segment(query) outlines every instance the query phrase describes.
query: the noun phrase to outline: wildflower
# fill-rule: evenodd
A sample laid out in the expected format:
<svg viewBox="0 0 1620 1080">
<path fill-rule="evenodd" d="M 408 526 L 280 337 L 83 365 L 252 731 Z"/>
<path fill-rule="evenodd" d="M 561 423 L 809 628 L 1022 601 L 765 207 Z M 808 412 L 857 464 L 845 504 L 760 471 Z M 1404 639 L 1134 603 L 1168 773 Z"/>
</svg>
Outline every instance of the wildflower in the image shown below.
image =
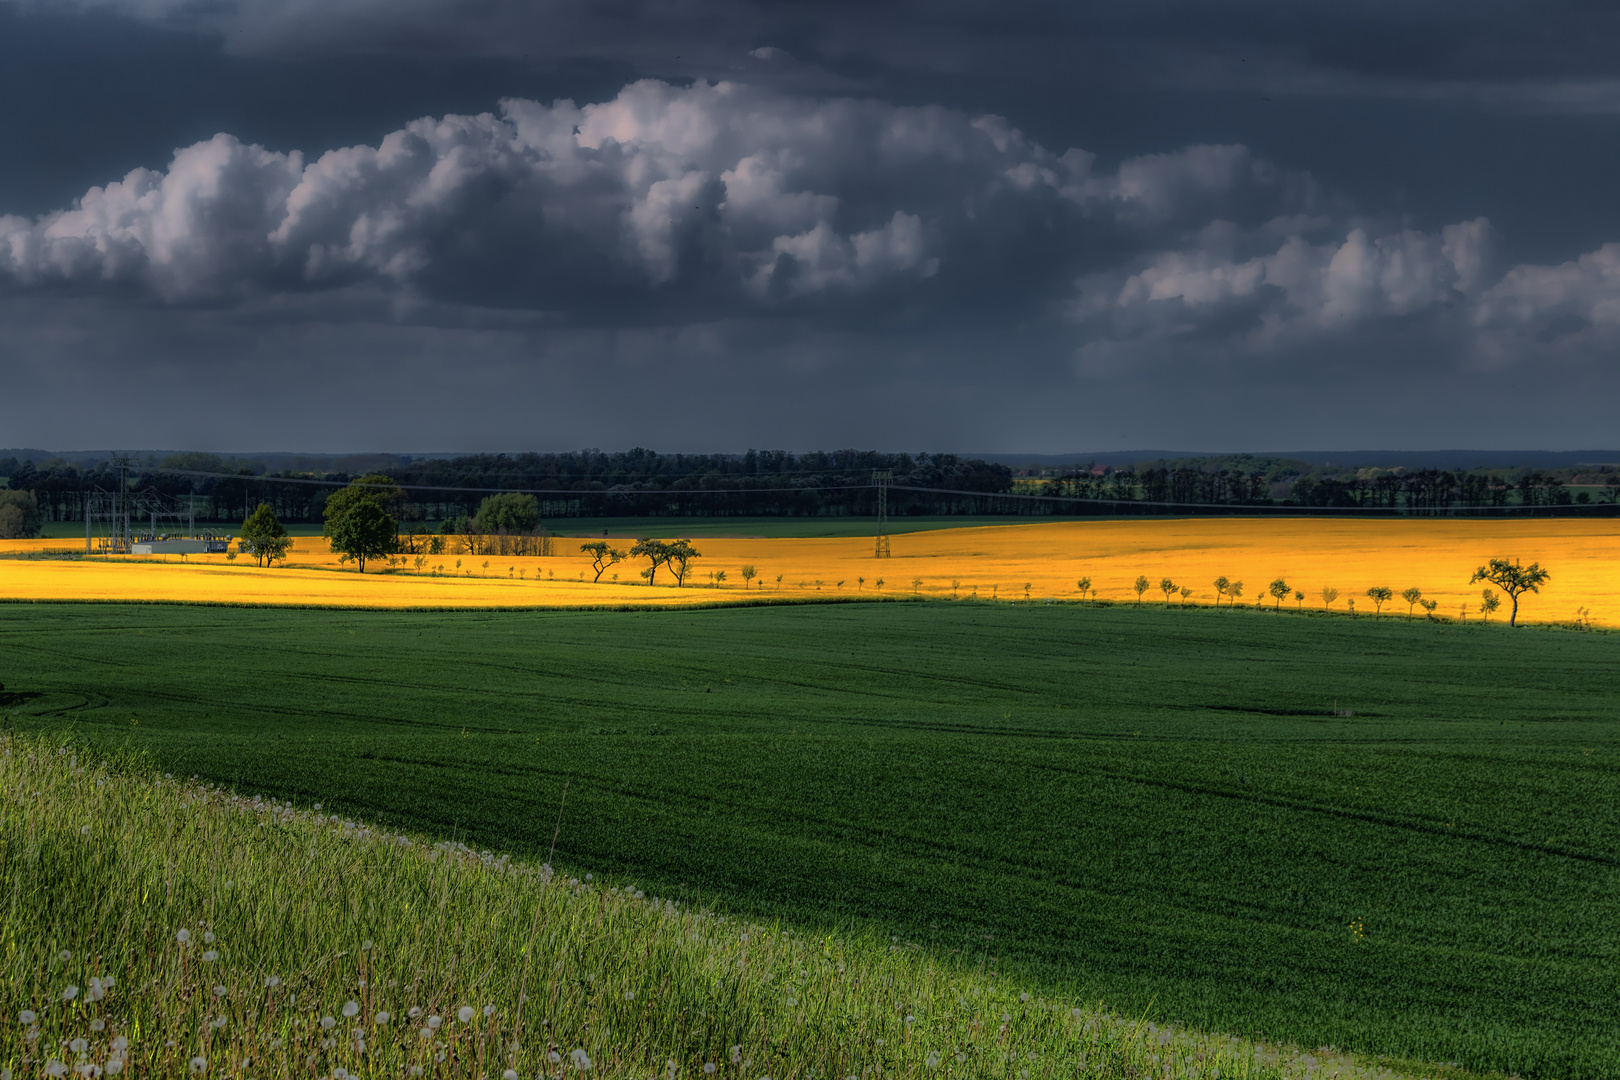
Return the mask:
<svg viewBox="0 0 1620 1080">
<path fill-rule="evenodd" d="M 332 1073 L 332 1080 L 348 1080 L 349 1075 L 345 1069 L 341 1067 L 335 1067 Z"/>
<path fill-rule="evenodd" d="M 360 1007 L 356 1001 L 350 1000 L 342 1008 L 342 1015 L 346 1018 L 352 1018 L 358 1014 Z"/>
<path fill-rule="evenodd" d="M 210 931 L 205 931 L 203 937 L 205 944 L 211 944 L 214 942 L 215 938 L 214 934 Z"/>
<path fill-rule="evenodd" d="M 408 1075 L 413 1078 L 418 1078 L 422 1076 L 424 1072 L 423 1067 L 419 1065 L 412 1065 L 408 1071 Z"/>
<path fill-rule="evenodd" d="M 62 991 L 62 1002 L 69 1002 L 77 998 L 79 991 L 78 987 L 70 984 Z"/>
<path fill-rule="evenodd" d="M 627 1001 L 630 1001 L 634 999 L 635 995 L 633 991 L 626 991 L 623 998 Z"/>
<path fill-rule="evenodd" d="M 408 1010 L 407 1014 L 410 1019 L 414 1020 L 420 1017 L 422 1013 L 421 1007 L 412 1006 Z"/>
<path fill-rule="evenodd" d="M 547 1061 L 554 1064 L 560 1063 L 561 1059 L 561 1054 L 554 1050 L 547 1053 Z"/>
<path fill-rule="evenodd" d="M 65 963 L 71 960 L 73 954 L 68 950 L 64 950 L 58 955 L 61 962 Z"/>
<path fill-rule="evenodd" d="M 69 1045 L 71 1051 L 76 1054 L 82 1054 L 86 1052 L 88 1048 L 88 1042 L 82 1038 L 74 1038 Z"/>
<path fill-rule="evenodd" d="M 370 951 L 374 945 L 370 939 L 367 939 L 362 942 L 361 947 L 361 951 Z"/>
<path fill-rule="evenodd" d="M 36 1014 L 31 1010 L 23 1009 L 19 1017 L 21 1022 L 25 1025 L 31 1025 L 35 1023 L 37 1019 Z"/>
<path fill-rule="evenodd" d="M 468 1023 L 473 1019 L 476 1013 L 475 1009 L 469 1006 L 463 1006 L 458 1009 L 457 1016 L 461 1023 Z"/>
<path fill-rule="evenodd" d="M 706 1074 L 713 1074 L 717 1068 L 713 1062 L 705 1062 L 701 1070 Z"/>
<path fill-rule="evenodd" d="M 442 1026 L 443 1021 L 441 1017 L 435 1014 L 429 1017 L 427 1021 L 427 1028 L 435 1030 Z"/>
<path fill-rule="evenodd" d="M 114 1038 L 111 1043 L 111 1048 L 116 1052 L 122 1052 L 128 1049 L 129 1042 L 125 1036 L 119 1035 Z"/>
<path fill-rule="evenodd" d="M 279 986 L 281 981 L 278 976 L 271 975 L 265 979 L 265 987 L 273 989 Z"/>
<path fill-rule="evenodd" d="M 99 1017 L 90 1022 L 90 1029 L 95 1032 L 99 1032 L 105 1029 L 105 1021 Z"/>
<path fill-rule="evenodd" d="M 518 1080 L 518 1073 L 513 1069 L 505 1069 L 502 1074 L 502 1080 Z"/>
<path fill-rule="evenodd" d="M 391 1019 L 391 1015 L 387 1010 L 380 1011 L 375 1014 L 375 1022 L 379 1025 L 387 1025 Z"/>
<path fill-rule="evenodd" d="M 190 934 L 189 930 L 182 928 L 176 934 L 177 941 L 182 945 L 188 944 L 190 940 Z"/>
<path fill-rule="evenodd" d="M 105 1067 L 105 1073 L 110 1076 L 121 1074 L 124 1063 L 122 1059 L 117 1057 L 113 1057 L 108 1060 Z"/>
<path fill-rule="evenodd" d="M 734 1064 L 740 1064 L 742 1060 L 741 1048 L 740 1045 L 735 1045 L 730 1048 L 730 1061 Z"/>
<path fill-rule="evenodd" d="M 483 1016 L 487 1018 L 492 1016 L 495 1010 L 494 1005 L 485 1005 L 482 1010 Z"/>
<path fill-rule="evenodd" d="M 217 985 L 213 991 L 214 995 L 218 998 L 224 998 L 228 993 L 228 988 L 222 985 Z"/>
<path fill-rule="evenodd" d="M 53 1058 L 48 1061 L 45 1067 L 45 1071 L 47 1075 L 54 1078 L 58 1078 L 64 1076 L 67 1070 L 65 1065 L 61 1062 Z"/>
<path fill-rule="evenodd" d="M 577 1068 L 582 1071 L 591 1069 L 591 1063 L 585 1051 L 581 1048 L 576 1048 L 569 1055 L 571 1063 Z"/>
<path fill-rule="evenodd" d="M 193 1072 L 201 1072 L 206 1071 L 207 1066 L 207 1062 L 205 1058 L 201 1056 L 195 1056 L 190 1061 L 190 1067 Z"/>
<path fill-rule="evenodd" d="M 926 1058 L 926 1066 L 931 1069 L 938 1067 L 942 1056 L 936 1051 L 929 1053 Z"/>
<path fill-rule="evenodd" d="M 1020 993 L 1020 1001 L 1026 1002 L 1030 1000 L 1030 995 L 1028 992 Z"/>
<path fill-rule="evenodd" d="M 329 1031 L 334 1027 L 336 1022 L 334 1018 L 330 1016 L 323 1016 L 319 1023 L 323 1031 Z"/>
<path fill-rule="evenodd" d="M 202 960 L 205 962 L 214 962 L 218 957 L 218 952 L 214 950 L 207 950 L 202 955 Z"/>
</svg>

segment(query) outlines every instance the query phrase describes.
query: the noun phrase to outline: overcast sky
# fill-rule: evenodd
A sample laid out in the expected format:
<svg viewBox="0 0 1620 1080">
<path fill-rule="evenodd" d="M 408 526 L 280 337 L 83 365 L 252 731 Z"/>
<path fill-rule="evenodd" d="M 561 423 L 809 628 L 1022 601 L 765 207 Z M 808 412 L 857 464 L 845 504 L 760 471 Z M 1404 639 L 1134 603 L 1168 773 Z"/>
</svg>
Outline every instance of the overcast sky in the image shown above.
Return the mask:
<svg viewBox="0 0 1620 1080">
<path fill-rule="evenodd" d="M 880 448 L 1050 452 L 1120 449 L 1615 448 L 1620 429 L 1620 9 L 1611 3 L 1139 0 L 1135 3 L 651 0 L 0 0 L 0 446 L 332 450 Z"/>
</svg>

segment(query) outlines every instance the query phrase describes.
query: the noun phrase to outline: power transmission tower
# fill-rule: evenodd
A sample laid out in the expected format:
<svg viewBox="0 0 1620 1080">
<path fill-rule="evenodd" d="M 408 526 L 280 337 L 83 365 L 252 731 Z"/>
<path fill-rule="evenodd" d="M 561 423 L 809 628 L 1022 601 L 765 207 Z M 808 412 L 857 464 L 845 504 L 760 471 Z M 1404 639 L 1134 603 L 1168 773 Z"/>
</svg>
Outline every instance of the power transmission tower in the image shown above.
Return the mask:
<svg viewBox="0 0 1620 1080">
<path fill-rule="evenodd" d="M 875 558 L 890 557 L 890 540 L 887 522 L 887 491 L 893 477 L 891 470 L 874 470 L 872 478 L 877 491 L 877 525 Z"/>
</svg>

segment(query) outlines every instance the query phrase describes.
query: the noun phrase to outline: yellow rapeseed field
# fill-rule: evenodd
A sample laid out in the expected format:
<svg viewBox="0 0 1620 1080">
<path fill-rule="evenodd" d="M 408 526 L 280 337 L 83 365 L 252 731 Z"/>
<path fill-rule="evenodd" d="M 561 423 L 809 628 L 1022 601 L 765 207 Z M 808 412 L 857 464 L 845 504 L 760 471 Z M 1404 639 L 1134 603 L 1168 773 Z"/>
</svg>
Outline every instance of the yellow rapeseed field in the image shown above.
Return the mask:
<svg viewBox="0 0 1620 1080">
<path fill-rule="evenodd" d="M 866 538 L 783 539 L 699 538 L 693 542 L 702 554 L 681 590 L 662 569 L 657 588 L 648 589 L 638 576 L 645 562 L 618 564 L 593 585 L 588 560 L 576 552 L 579 541 L 558 540 L 559 555 L 545 558 L 449 554 L 429 557 L 420 572 L 409 555 L 396 569 L 374 563 L 363 577 L 341 563 L 320 538 L 299 538 L 285 565 L 263 570 L 244 557 L 208 556 L 66 560 L 0 559 L 0 599 L 148 600 L 409 607 L 675 605 L 744 599 L 740 567 L 753 564 L 759 575 L 745 592 L 787 599 L 817 596 L 912 595 L 1008 600 L 1078 599 L 1077 580 L 1088 576 L 1098 598 L 1134 602 L 1133 581 L 1143 574 L 1153 583 L 1143 603 L 1165 603 L 1158 582 L 1166 577 L 1193 590 L 1189 603 L 1214 604 L 1217 576 L 1243 581 L 1243 604 L 1253 604 L 1276 577 L 1307 594 L 1303 606 L 1321 608 L 1323 586 L 1338 589 L 1337 612 L 1355 598 L 1358 612 L 1372 613 L 1368 587 L 1419 588 L 1443 616 L 1477 618 L 1481 586 L 1467 583 L 1471 572 L 1494 555 L 1539 562 L 1553 572 L 1550 584 L 1524 601 L 1522 619 L 1571 623 L 1585 607 L 1593 624 L 1620 626 L 1620 522 L 1573 519 L 1497 520 L 1206 519 L 1075 522 L 937 530 L 894 536 L 890 559 L 873 559 L 873 542 Z M 71 541 L 0 541 L 0 554 L 74 549 Z M 1398 597 L 1383 610 L 1405 615 L 1408 605 Z"/>
</svg>

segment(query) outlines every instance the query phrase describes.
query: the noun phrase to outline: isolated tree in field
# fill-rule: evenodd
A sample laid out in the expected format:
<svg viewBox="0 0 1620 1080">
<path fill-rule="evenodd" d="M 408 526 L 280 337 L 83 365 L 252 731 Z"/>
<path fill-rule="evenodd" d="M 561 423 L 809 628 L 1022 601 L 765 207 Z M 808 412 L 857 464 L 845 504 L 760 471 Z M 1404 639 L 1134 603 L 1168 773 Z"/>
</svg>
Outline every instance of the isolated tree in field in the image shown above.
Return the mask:
<svg viewBox="0 0 1620 1080">
<path fill-rule="evenodd" d="M 1424 599 L 1419 601 L 1420 606 L 1424 607 L 1428 619 L 1434 619 L 1434 613 L 1438 606 L 1439 602 L 1435 600 Z"/>
<path fill-rule="evenodd" d="M 1241 598 L 1243 594 L 1243 582 L 1240 580 L 1235 580 L 1230 582 L 1227 588 L 1228 598 L 1228 606 L 1231 607 L 1237 599 Z"/>
<path fill-rule="evenodd" d="M 275 559 L 283 559 L 293 543 L 273 509 L 268 504 L 261 502 L 253 513 L 243 523 L 240 540 L 244 549 L 256 557 L 260 566 L 269 566 Z"/>
<path fill-rule="evenodd" d="M 739 573 L 745 583 L 745 589 L 750 586 L 753 579 L 758 576 L 756 569 L 751 563 L 740 568 Z"/>
<path fill-rule="evenodd" d="M 780 590 L 784 575 L 782 574 L 778 574 L 775 580 L 779 590 Z M 881 588 L 882 584 L 882 580 L 880 578 L 876 587 Z"/>
<path fill-rule="evenodd" d="M 953 599 L 958 598 L 958 594 L 960 582 L 958 578 L 953 578 L 951 583 Z"/>
<path fill-rule="evenodd" d="M 880 577 L 874 582 L 875 589 L 881 591 L 885 583 L 884 579 Z M 778 578 L 778 582 L 780 582 L 780 575 Z"/>
<path fill-rule="evenodd" d="M 1080 592 L 1083 600 L 1087 598 L 1088 593 L 1092 592 L 1092 580 L 1088 577 L 1083 577 L 1077 581 L 1077 588 Z"/>
<path fill-rule="evenodd" d="M 1217 597 L 1216 608 L 1220 606 L 1221 598 L 1226 596 L 1230 587 L 1231 581 L 1224 575 L 1217 578 L 1213 583 L 1217 593 Z"/>
<path fill-rule="evenodd" d="M 1381 604 L 1388 601 L 1394 596 L 1392 589 L 1385 586 L 1375 586 L 1366 590 L 1366 596 L 1373 600 L 1375 604 L 1375 615 L 1381 614 Z"/>
<path fill-rule="evenodd" d="M 605 541 L 594 541 L 580 545 L 580 551 L 592 557 L 592 568 L 594 572 L 593 582 L 599 582 L 601 576 L 608 568 L 623 560 L 626 556 L 624 552 L 612 547 Z"/>
<path fill-rule="evenodd" d="M 713 575 L 713 579 L 717 585 L 723 586 L 727 578 L 726 571 L 720 570 Z"/>
<path fill-rule="evenodd" d="M 1303 601 L 1305 598 L 1305 593 L 1301 590 L 1296 590 L 1293 596 L 1295 597 L 1298 610 L 1302 610 Z"/>
<path fill-rule="evenodd" d="M 1149 580 L 1145 575 L 1139 575 L 1133 586 L 1137 599 L 1137 604 L 1140 605 L 1143 594 L 1152 586 Z"/>
<path fill-rule="evenodd" d="M 650 567 L 640 573 L 650 585 L 654 584 L 657 570 L 669 560 L 669 545 L 663 541 L 647 538 L 639 538 L 628 555 L 633 558 L 644 557 L 650 559 Z"/>
<path fill-rule="evenodd" d="M 1324 586 L 1321 591 L 1325 611 L 1330 609 L 1333 602 L 1338 598 L 1339 594 L 1338 590 L 1332 587 Z"/>
<path fill-rule="evenodd" d="M 1178 587 L 1170 578 L 1166 577 L 1161 579 L 1159 586 L 1160 590 L 1165 594 L 1165 603 L 1167 609 L 1171 595 L 1175 593 Z"/>
<path fill-rule="evenodd" d="M 404 492 L 392 478 L 381 474 L 369 474 L 358 478 L 345 487 L 328 496 L 323 507 L 324 524 L 323 535 L 331 539 L 334 525 L 353 507 L 363 502 L 372 503 L 397 522 L 404 506 Z"/>
<path fill-rule="evenodd" d="M 689 540 L 681 539 L 669 543 L 666 547 L 666 562 L 671 572 L 675 576 L 677 587 L 683 586 L 689 569 L 690 562 L 700 557 L 700 553 L 693 548 Z"/>
<path fill-rule="evenodd" d="M 1421 590 L 1415 587 L 1409 587 L 1400 594 L 1401 598 L 1407 602 L 1409 606 L 1409 618 L 1411 618 L 1413 613 L 1413 609 L 1422 599 Z"/>
<path fill-rule="evenodd" d="M 1506 558 L 1492 558 L 1488 565 L 1477 569 L 1470 579 L 1470 584 L 1486 581 L 1496 585 L 1511 598 L 1510 627 L 1515 626 L 1520 594 L 1526 592 L 1539 592 L 1540 587 L 1550 579 L 1549 572 L 1534 562 L 1527 567 L 1521 566 L 1517 559 L 1510 564 Z"/>
<path fill-rule="evenodd" d="M 1270 583 L 1268 593 L 1275 599 L 1274 610 L 1280 610 L 1280 603 L 1282 599 L 1287 598 L 1292 590 L 1284 579 L 1279 578 Z"/>
<path fill-rule="evenodd" d="M 1030 594 L 1032 587 L 1032 583 L 1026 582 L 1024 586 L 1024 589 L 1026 597 L 1026 601 L 1030 598 Z"/>
<path fill-rule="evenodd" d="M 912 584 L 914 589 L 914 593 L 919 592 L 924 580 L 918 577 L 912 580 Z"/>
<path fill-rule="evenodd" d="M 1193 593 L 1192 588 L 1187 586 L 1182 586 L 1178 589 L 1181 600 L 1181 605 L 1184 609 Z"/>
<path fill-rule="evenodd" d="M 1482 599 L 1480 610 L 1487 623 L 1490 615 L 1500 608 L 1501 604 L 1500 598 L 1491 589 L 1487 588 L 1482 593 Z"/>
<path fill-rule="evenodd" d="M 374 501 L 364 500 L 353 503 L 336 521 L 328 522 L 328 534 L 332 548 L 346 558 L 354 560 L 363 574 L 367 560 L 386 556 L 392 552 L 397 542 L 397 522 Z"/>
</svg>

